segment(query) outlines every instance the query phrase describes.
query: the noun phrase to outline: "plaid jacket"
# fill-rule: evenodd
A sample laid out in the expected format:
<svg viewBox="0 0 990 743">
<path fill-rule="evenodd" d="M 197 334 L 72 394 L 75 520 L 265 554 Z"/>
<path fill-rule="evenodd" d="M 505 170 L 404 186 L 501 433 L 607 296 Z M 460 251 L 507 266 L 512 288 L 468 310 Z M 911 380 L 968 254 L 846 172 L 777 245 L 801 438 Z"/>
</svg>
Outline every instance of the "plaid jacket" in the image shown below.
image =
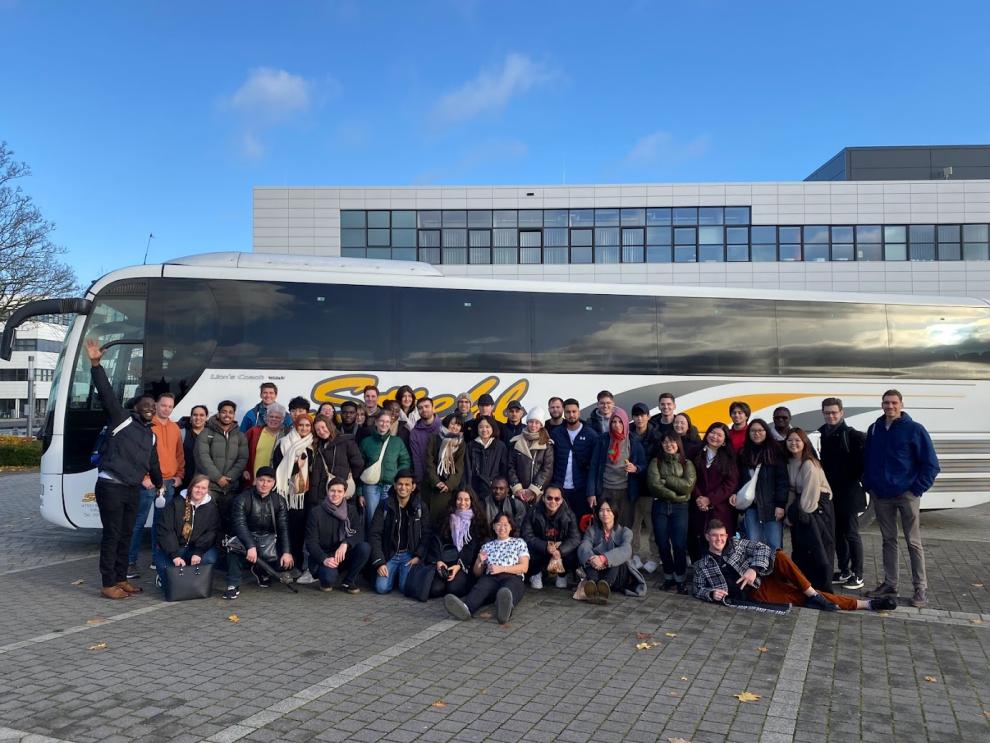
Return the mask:
<svg viewBox="0 0 990 743">
<path fill-rule="evenodd" d="M 774 554 L 770 547 L 763 543 L 744 539 L 738 540 L 733 539 L 722 553 L 723 557 L 740 575 L 750 568 L 754 569 L 758 575 L 769 575 L 773 569 Z M 694 564 L 694 593 L 697 598 L 712 602 L 712 592 L 718 589 L 728 592 L 728 586 L 715 560 L 709 553 L 707 553 Z M 757 577 L 754 583 L 754 588 L 758 588 L 761 580 Z"/>
</svg>

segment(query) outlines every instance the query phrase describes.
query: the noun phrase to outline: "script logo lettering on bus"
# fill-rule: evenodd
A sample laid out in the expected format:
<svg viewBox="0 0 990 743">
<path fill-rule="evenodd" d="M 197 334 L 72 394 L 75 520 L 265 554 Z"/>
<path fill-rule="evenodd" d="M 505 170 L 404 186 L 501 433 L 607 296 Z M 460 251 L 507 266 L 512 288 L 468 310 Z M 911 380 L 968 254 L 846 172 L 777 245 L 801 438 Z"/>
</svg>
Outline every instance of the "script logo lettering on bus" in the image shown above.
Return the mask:
<svg viewBox="0 0 990 743">
<path fill-rule="evenodd" d="M 378 376 L 370 374 L 346 374 L 329 378 L 321 381 L 314 386 L 310 397 L 317 403 L 330 402 L 337 406 L 349 400 L 363 405 L 362 392 L 367 385 L 380 386 Z M 522 402 L 530 386 L 528 379 L 521 378 L 504 387 L 502 392 L 496 394 L 495 390 L 501 385 L 499 377 L 490 375 L 468 388 L 467 392 L 473 402 L 472 411 L 477 412 L 477 399 L 483 394 L 490 394 L 495 400 L 495 417 L 500 420 L 505 420 L 505 408 L 513 399 Z M 458 391 L 431 392 L 428 386 L 414 386 L 414 395 L 417 399 L 423 396 L 433 397 L 435 412 L 440 413 L 453 409 Z M 381 389 L 380 400 L 394 400 L 399 386 L 393 386 L 387 389 Z"/>
</svg>

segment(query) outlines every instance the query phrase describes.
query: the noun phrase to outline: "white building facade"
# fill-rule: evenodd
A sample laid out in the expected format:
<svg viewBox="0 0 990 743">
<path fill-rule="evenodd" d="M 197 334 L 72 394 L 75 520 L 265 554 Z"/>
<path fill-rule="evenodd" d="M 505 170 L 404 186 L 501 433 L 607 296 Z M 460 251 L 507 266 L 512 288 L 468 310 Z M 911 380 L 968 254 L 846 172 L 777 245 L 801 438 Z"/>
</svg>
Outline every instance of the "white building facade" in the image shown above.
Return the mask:
<svg viewBox="0 0 990 743">
<path fill-rule="evenodd" d="M 0 360 L 0 421 L 27 418 L 29 393 L 28 385 L 30 357 L 33 357 L 34 378 L 35 414 L 39 423 L 46 409 L 57 360 L 65 339 L 69 317 L 51 315 L 33 319 L 18 328 L 13 347 L 13 353 L 10 361 Z"/>
</svg>

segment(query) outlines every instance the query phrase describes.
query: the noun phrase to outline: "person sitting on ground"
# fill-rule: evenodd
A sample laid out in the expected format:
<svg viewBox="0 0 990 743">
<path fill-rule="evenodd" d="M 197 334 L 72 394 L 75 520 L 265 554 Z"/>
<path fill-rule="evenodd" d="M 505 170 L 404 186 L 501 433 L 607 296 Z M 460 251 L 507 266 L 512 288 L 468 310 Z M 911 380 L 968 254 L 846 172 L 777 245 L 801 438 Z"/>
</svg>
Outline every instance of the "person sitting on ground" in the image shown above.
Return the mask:
<svg viewBox="0 0 990 743">
<path fill-rule="evenodd" d="M 513 495 L 531 507 L 537 503 L 543 494 L 543 490 L 552 478 L 554 466 L 554 457 L 553 446 L 549 433 L 544 426 L 545 411 L 539 407 L 534 407 L 527 413 L 525 430 L 510 440 L 510 448 L 508 460 L 508 478 Z"/>
<path fill-rule="evenodd" d="M 496 538 L 483 545 L 472 567 L 472 572 L 478 580 L 463 600 L 450 593 L 445 598 L 445 605 L 448 612 L 457 619 L 467 620 L 482 606 L 495 600 L 496 617 L 499 624 L 507 624 L 514 609 L 522 599 L 525 589 L 523 577 L 528 569 L 530 556 L 525 541 L 516 536 L 516 525 L 507 514 L 499 514 L 491 525 Z"/>
<path fill-rule="evenodd" d="M 603 498 L 598 505 L 594 521 L 589 526 L 577 550 L 577 556 L 587 576 L 574 594 L 574 599 L 606 603 L 613 590 L 619 590 L 631 596 L 646 596 L 646 580 L 631 564 L 632 552 L 632 533 L 630 528 L 618 524 L 612 501 Z"/>
<path fill-rule="evenodd" d="M 164 591 L 167 585 L 167 566 L 172 564 L 178 567 L 215 564 L 218 557 L 216 543 L 220 525 L 219 510 L 209 493 L 209 478 L 201 473 L 193 477 L 188 490 L 180 491 L 179 496 L 167 502 L 160 515 L 156 528 L 156 536 L 160 549 L 156 556 L 157 585 Z"/>
<path fill-rule="evenodd" d="M 449 498 L 439 529 L 432 534 L 428 547 L 426 562 L 435 568 L 428 596 L 434 598 L 450 593 L 460 597 L 466 595 L 475 581 L 471 570 L 482 545 L 492 538 L 485 510 L 474 494 L 461 488 Z"/>
<path fill-rule="evenodd" d="M 292 570 L 294 563 L 290 546 L 288 518 L 285 500 L 273 492 L 276 481 L 276 471 L 270 467 L 262 467 L 256 473 L 254 486 L 238 495 L 232 503 L 231 518 L 234 534 L 246 551 L 244 555 L 233 551 L 228 552 L 228 569 L 227 586 L 223 599 L 232 600 L 238 598 L 243 569 L 248 565 L 261 587 L 268 587 L 272 578 L 264 569 L 257 566 L 258 561 L 262 560 L 274 570 Z"/>
<path fill-rule="evenodd" d="M 556 588 L 568 588 L 567 573 L 577 569 L 577 549 L 581 539 L 576 517 L 564 499 L 562 491 L 558 486 L 547 487 L 540 502 L 527 512 L 520 534 L 528 546 L 531 557 L 527 574 L 532 588 L 540 591 L 543 587 L 543 573 L 553 564 Z"/>
<path fill-rule="evenodd" d="M 790 558 L 781 550 L 773 552 L 767 544 L 743 539 L 731 539 L 724 524 L 715 518 L 708 523 L 705 537 L 709 545 L 708 552 L 694 566 L 694 593 L 698 599 L 730 605 L 765 604 L 790 604 L 828 611 L 842 610 L 892 610 L 896 608 L 896 600 L 886 597 L 867 601 L 848 596 L 817 591 Z"/>
<path fill-rule="evenodd" d="M 375 591 L 380 594 L 389 593 L 397 583 L 400 592 L 404 591 L 407 578 L 412 567 L 422 562 L 425 557 L 430 535 L 430 520 L 429 509 L 416 491 L 415 476 L 411 469 L 401 469 L 395 475 L 393 485 L 376 509 L 369 531 L 369 541 L 371 548 L 371 564 L 376 570 Z"/>
<path fill-rule="evenodd" d="M 329 481 L 326 495 L 321 503 L 310 510 L 306 527 L 306 547 L 308 552 L 310 573 L 319 580 L 321 591 L 331 592 L 343 572 L 342 590 L 349 594 L 356 594 L 361 591 L 356 584 L 357 577 L 369 558 L 371 551 L 369 544 L 361 540 L 359 527 L 360 518 L 355 500 L 346 498 L 347 483 L 338 477 Z"/>
</svg>

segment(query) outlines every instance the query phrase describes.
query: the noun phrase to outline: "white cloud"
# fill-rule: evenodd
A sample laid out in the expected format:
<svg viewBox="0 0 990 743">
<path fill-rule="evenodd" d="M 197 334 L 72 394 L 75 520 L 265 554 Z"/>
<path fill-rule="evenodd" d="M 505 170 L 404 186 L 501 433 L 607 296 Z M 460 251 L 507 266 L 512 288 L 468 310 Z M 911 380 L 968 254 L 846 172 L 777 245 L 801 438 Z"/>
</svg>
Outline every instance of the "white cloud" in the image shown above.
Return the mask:
<svg viewBox="0 0 990 743">
<path fill-rule="evenodd" d="M 496 111 L 505 107 L 511 98 L 535 87 L 549 83 L 559 76 L 554 71 L 522 54 L 510 53 L 506 57 L 500 70 L 484 70 L 457 89 L 443 96 L 434 107 L 432 117 L 436 123 L 449 124 L 467 120 L 489 111 Z"/>
<path fill-rule="evenodd" d="M 280 121 L 306 111 L 310 108 L 312 100 L 312 85 L 302 77 L 282 70 L 265 67 L 260 67 L 251 70 L 246 80 L 228 100 L 230 108 L 252 118 L 258 117 L 271 122 Z"/>
<path fill-rule="evenodd" d="M 708 151 L 710 145 L 710 141 L 707 135 L 702 135 L 685 142 L 680 142 L 669 132 L 660 130 L 641 137 L 633 146 L 622 161 L 624 165 L 637 167 L 669 165 L 700 157 Z"/>
</svg>

